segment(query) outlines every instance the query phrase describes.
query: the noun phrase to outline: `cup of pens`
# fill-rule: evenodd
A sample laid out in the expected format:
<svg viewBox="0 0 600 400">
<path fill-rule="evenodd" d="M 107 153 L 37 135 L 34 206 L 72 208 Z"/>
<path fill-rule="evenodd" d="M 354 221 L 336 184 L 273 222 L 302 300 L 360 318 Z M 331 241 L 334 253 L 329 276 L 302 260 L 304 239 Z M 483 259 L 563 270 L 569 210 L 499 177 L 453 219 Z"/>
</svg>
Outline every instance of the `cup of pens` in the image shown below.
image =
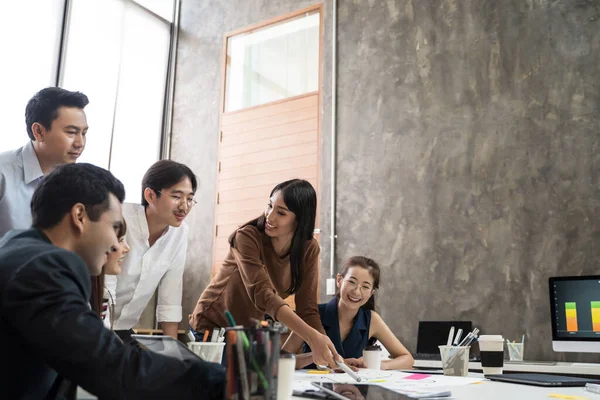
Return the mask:
<svg viewBox="0 0 600 400">
<path fill-rule="evenodd" d="M 447 376 L 468 376 L 468 367 L 470 346 L 455 346 L 439 345 L 443 371 L 443 374 Z"/>
<path fill-rule="evenodd" d="M 273 400 L 277 399 L 278 369 L 280 350 L 280 328 L 269 325 L 261 325 L 247 328 L 236 326 L 226 329 L 226 349 L 225 354 L 227 361 L 226 384 L 226 399 L 236 399 L 243 400 L 258 399 Z"/>
<path fill-rule="evenodd" d="M 509 360 L 512 361 L 523 361 L 524 347 L 524 336 L 521 342 L 515 342 L 517 341 L 510 342 L 507 338 L 506 341 L 507 348 L 509 355 Z"/>
<path fill-rule="evenodd" d="M 187 344 L 189 349 L 199 357 L 205 361 L 217 363 L 221 363 L 225 344 L 224 342 L 190 342 Z"/>
<path fill-rule="evenodd" d="M 470 345 L 476 340 L 480 329 L 476 328 L 471 332 L 468 332 L 466 336 L 461 340 L 462 334 L 462 329 L 459 329 L 454 337 L 454 327 L 451 327 L 449 334 L 447 344 L 439 346 L 442 364 L 443 374 L 447 376 L 467 376 L 469 368 L 469 359 Z"/>
</svg>

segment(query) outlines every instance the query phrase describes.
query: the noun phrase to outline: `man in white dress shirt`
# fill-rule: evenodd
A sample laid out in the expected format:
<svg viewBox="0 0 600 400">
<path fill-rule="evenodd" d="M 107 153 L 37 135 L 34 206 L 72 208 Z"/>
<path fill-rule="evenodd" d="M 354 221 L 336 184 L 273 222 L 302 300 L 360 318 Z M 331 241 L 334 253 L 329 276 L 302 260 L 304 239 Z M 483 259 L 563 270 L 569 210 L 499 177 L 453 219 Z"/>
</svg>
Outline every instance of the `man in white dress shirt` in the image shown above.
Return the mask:
<svg viewBox="0 0 600 400">
<path fill-rule="evenodd" d="M 126 342 L 131 340 L 132 328 L 137 324 L 142 313 L 158 286 L 158 294 L 156 315 L 164 334 L 177 338 L 177 327 L 182 318 L 182 282 L 186 256 L 188 237 L 188 225 L 183 221 L 196 202 L 194 196 L 197 186 L 197 180 L 191 169 L 184 165 L 170 160 L 161 160 L 152 165 L 144 176 L 142 183 L 142 204 L 123 204 L 123 215 L 127 223 L 126 241 L 131 249 L 123 262 L 120 276 L 106 276 L 107 288 L 114 294 L 115 302 L 114 330 Z"/>
<path fill-rule="evenodd" d="M 27 132 L 30 140 L 26 145 L 16 150 L 0 153 L 0 238 L 11 229 L 29 229 L 32 222 L 30 204 L 33 194 L 43 177 L 52 171 L 57 165 L 75 162 L 84 150 L 88 125 L 84 109 L 88 102 L 88 97 L 79 92 L 72 92 L 56 87 L 48 87 L 35 94 L 26 105 L 25 115 Z"/>
</svg>

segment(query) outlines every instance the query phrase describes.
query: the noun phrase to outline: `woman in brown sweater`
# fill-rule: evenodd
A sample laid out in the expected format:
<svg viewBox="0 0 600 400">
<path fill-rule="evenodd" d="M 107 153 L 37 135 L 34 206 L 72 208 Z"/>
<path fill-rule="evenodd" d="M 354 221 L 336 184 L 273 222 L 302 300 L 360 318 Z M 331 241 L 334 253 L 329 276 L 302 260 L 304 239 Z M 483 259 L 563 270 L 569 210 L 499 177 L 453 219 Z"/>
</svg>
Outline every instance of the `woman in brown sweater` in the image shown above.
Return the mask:
<svg viewBox="0 0 600 400">
<path fill-rule="evenodd" d="M 320 248 L 313 236 L 316 214 L 316 193 L 310 183 L 304 180 L 294 179 L 278 184 L 272 191 L 264 214 L 240 227 L 229 237 L 230 251 L 218 271 L 200 297 L 193 313 L 190 317 L 190 324 L 196 330 L 202 332 L 218 327 L 229 327 L 224 311 L 229 309 L 237 324 L 248 326 L 252 318 L 261 320 L 267 314 L 285 325 L 308 343 L 312 349 L 314 363 L 321 365 L 333 365 L 333 358 L 341 360 L 329 338 L 325 335 L 320 319 L 317 302 L 319 282 L 318 259 Z M 295 293 L 296 315 L 283 299 Z"/>
</svg>

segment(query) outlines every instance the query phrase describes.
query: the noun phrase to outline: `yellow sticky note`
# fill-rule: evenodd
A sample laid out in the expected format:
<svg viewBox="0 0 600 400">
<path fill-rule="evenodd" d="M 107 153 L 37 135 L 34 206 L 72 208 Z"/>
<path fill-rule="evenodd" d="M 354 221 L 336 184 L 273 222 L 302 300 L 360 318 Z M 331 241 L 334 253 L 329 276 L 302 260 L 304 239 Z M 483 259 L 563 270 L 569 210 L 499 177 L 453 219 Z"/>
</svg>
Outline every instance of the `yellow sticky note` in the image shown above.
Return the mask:
<svg viewBox="0 0 600 400">
<path fill-rule="evenodd" d="M 567 395 L 563 394 L 551 393 L 553 394 L 548 394 L 548 397 L 561 399 L 566 400 L 588 400 L 588 398 L 583 396 Z"/>
<path fill-rule="evenodd" d="M 328 370 L 308 370 L 307 373 L 310 374 L 328 374 L 331 372 Z"/>
</svg>

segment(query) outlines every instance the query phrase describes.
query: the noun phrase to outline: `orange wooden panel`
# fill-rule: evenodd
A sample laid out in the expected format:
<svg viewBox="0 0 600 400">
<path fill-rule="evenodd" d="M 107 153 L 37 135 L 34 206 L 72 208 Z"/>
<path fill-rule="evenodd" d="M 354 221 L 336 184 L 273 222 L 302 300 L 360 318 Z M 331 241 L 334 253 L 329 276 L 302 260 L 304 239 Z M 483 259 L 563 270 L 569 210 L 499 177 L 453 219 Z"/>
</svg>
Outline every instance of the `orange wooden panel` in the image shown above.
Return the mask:
<svg viewBox="0 0 600 400">
<path fill-rule="evenodd" d="M 226 237 L 224 238 L 218 238 L 218 240 L 215 240 L 215 244 L 218 251 L 220 250 L 220 251 L 224 252 L 225 256 L 223 258 L 227 255 L 228 249 L 229 251 L 230 246 Z"/>
<path fill-rule="evenodd" d="M 305 95 L 286 101 L 279 102 L 275 104 L 268 104 L 260 106 L 250 110 L 241 110 L 237 112 L 223 114 L 221 123 L 222 127 L 226 127 L 240 123 L 244 123 L 248 121 L 263 118 L 304 108 L 313 107 L 318 107 L 318 93 L 313 93 Z"/>
<path fill-rule="evenodd" d="M 218 261 L 214 261 L 212 267 L 211 273 L 211 277 L 215 275 L 216 271 L 221 267 L 222 261 L 220 260 Z"/>
<path fill-rule="evenodd" d="M 215 249 L 214 258 L 217 260 L 221 260 L 221 261 L 225 259 L 229 251 L 229 247 L 220 247 L 217 245 L 216 244 Z"/>
<path fill-rule="evenodd" d="M 257 216 L 264 211 L 268 202 L 268 196 L 270 192 L 265 193 L 267 194 L 259 193 L 255 199 L 224 202 L 220 200 L 220 204 L 217 205 L 217 214 L 229 213 L 234 212 L 249 211 L 254 212 Z"/>
<path fill-rule="evenodd" d="M 229 158 L 256 152 L 264 153 L 282 148 L 308 143 L 317 143 L 318 133 L 317 131 L 310 131 L 308 132 L 303 132 L 282 136 L 276 138 L 264 139 L 248 143 L 237 144 L 229 146 L 221 146 L 220 160 L 225 160 Z"/>
<path fill-rule="evenodd" d="M 318 130 L 318 121 L 316 117 L 312 118 L 291 122 L 285 122 L 280 125 L 248 131 L 234 135 L 227 135 L 225 129 L 221 142 L 221 146 L 229 146 L 237 144 L 246 143 L 258 140 L 270 138 L 274 138 L 288 134 Z"/>
<path fill-rule="evenodd" d="M 232 125 L 226 126 L 221 126 L 221 129 L 223 136 L 240 134 L 245 132 L 277 126 L 297 121 L 305 120 L 318 117 L 318 109 L 313 106 L 312 107 L 299 109 L 254 120 L 247 121 Z"/>
<path fill-rule="evenodd" d="M 293 170 L 312 166 L 317 167 L 317 154 L 310 154 L 291 158 L 284 160 L 276 160 L 268 162 L 249 165 L 226 169 L 222 169 L 219 174 L 219 178 L 224 180 L 228 179 L 244 177 L 250 179 L 254 176 L 276 171 Z"/>
<path fill-rule="evenodd" d="M 224 204 L 233 201 L 242 201 L 259 199 L 261 201 L 266 205 L 268 201 L 269 195 L 274 186 L 281 182 L 278 182 L 273 185 L 268 185 L 257 186 L 250 189 L 244 188 L 219 191 L 219 203 Z M 317 179 L 307 179 L 316 190 L 317 187 Z"/>
<path fill-rule="evenodd" d="M 315 180 L 318 176 L 317 169 L 316 167 L 308 167 L 299 169 L 284 171 L 276 171 L 265 174 L 254 176 L 251 180 L 244 178 L 239 178 L 223 180 L 220 180 L 219 185 L 219 190 L 229 190 L 247 188 L 252 188 L 257 186 L 270 185 L 273 187 L 279 183 L 289 179 L 296 178 L 304 179 L 308 180 L 311 179 Z"/>
<path fill-rule="evenodd" d="M 231 224 L 242 223 L 250 220 L 256 217 L 258 214 L 256 211 L 252 210 L 250 211 L 245 211 L 229 213 L 225 213 L 221 214 L 217 213 L 216 220 L 216 225 L 227 224 Z"/>
<path fill-rule="evenodd" d="M 262 199 L 265 205 L 268 200 L 269 195 L 274 186 L 266 185 L 254 187 L 250 190 L 242 188 L 241 189 L 225 190 L 219 190 L 219 203 L 224 204 L 233 201 L 242 201 L 258 199 Z"/>
<path fill-rule="evenodd" d="M 227 238 L 242 224 L 240 223 L 236 223 L 234 224 L 230 224 L 216 225 L 218 226 L 216 238 Z M 259 215 L 257 213 L 256 217 Z M 246 222 L 248 221 L 243 221 Z"/>
<path fill-rule="evenodd" d="M 265 152 L 258 152 L 250 154 L 242 154 L 232 158 L 226 159 L 221 159 L 221 170 L 223 170 L 236 167 L 245 166 L 276 160 L 285 160 L 297 156 L 312 154 L 317 154 L 318 144 L 314 142 L 282 148 L 276 150 Z"/>
</svg>

